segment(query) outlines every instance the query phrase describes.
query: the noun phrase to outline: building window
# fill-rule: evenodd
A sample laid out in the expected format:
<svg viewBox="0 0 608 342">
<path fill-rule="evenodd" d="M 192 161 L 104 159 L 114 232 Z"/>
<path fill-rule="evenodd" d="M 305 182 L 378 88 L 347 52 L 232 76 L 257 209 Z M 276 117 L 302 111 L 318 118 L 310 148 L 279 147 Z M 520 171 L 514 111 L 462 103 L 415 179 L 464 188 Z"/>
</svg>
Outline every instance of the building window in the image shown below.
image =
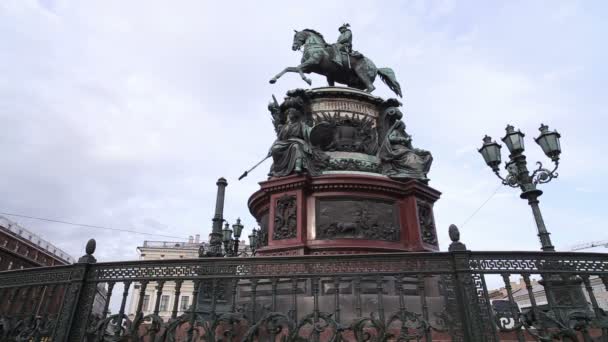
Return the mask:
<svg viewBox="0 0 608 342">
<path fill-rule="evenodd" d="M 142 306 L 142 311 L 148 311 L 150 299 L 150 296 L 148 295 L 144 295 Z"/>
<path fill-rule="evenodd" d="M 169 295 L 162 295 L 161 297 L 159 310 L 162 312 L 164 312 L 168 311 L 169 303 Z"/>
<path fill-rule="evenodd" d="M 181 298 L 181 302 L 180 311 L 186 311 L 189 307 L 189 296 L 182 296 Z"/>
</svg>

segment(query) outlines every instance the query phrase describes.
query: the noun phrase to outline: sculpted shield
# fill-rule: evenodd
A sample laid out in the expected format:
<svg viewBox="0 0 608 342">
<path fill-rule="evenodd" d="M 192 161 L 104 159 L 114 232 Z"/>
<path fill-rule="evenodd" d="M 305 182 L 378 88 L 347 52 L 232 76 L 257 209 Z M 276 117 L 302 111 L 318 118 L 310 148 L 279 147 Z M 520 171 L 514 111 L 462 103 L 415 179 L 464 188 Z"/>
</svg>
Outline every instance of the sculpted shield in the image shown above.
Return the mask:
<svg viewBox="0 0 608 342">
<path fill-rule="evenodd" d="M 331 144 L 335 135 L 335 127 L 327 122 L 322 122 L 312 127 L 310 134 L 310 140 L 313 146 L 318 146 L 316 147 L 324 148 Z"/>
</svg>

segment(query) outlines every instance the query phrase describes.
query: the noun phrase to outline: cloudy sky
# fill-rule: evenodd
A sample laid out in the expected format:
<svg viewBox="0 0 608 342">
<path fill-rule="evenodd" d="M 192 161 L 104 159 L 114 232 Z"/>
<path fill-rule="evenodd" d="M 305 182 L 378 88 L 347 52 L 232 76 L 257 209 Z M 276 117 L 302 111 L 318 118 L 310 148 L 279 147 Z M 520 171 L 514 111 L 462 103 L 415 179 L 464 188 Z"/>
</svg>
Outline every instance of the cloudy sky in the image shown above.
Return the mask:
<svg viewBox="0 0 608 342">
<path fill-rule="evenodd" d="M 225 215 L 230 222 L 240 216 L 249 230 L 255 223 L 247 208 L 247 199 L 264 179 L 270 164 L 265 164 L 240 183 L 236 179 L 244 170 L 264 156 L 275 135 L 265 107 L 273 94 L 281 98 L 288 89 L 306 86 L 295 74 L 288 74 L 273 86 L 267 80 L 286 66 L 296 65 L 301 55 L 290 50 L 294 29 L 314 28 L 333 41 L 342 22 L 351 23 L 355 48 L 372 58 L 378 66 L 393 67 L 404 89 L 406 123 L 416 146 L 432 151 L 435 157 L 430 184 L 443 193 L 434 210 L 442 249 L 448 248 L 447 225 L 459 224 L 464 242 L 473 250 L 539 250 L 531 210 L 514 189 L 503 188 L 476 151 L 485 133 L 500 139 L 508 122 L 527 133 L 528 161 L 547 160 L 533 141 L 541 122 L 561 132 L 563 151 L 559 178 L 544 186 L 541 207 L 556 248 L 564 250 L 574 243 L 608 238 L 605 215 L 608 168 L 606 134 L 606 93 L 608 77 L 605 16 L 608 5 L 600 1 L 512 1 L 504 2 L 456 1 L 275 1 L 190 1 L 56 1 L 4 0 L 0 2 L 0 159 L 0 211 L 186 238 L 197 233 L 205 236 L 210 232 L 217 178 L 224 175 L 229 181 Z M 78 258 L 88 238 L 97 238 L 99 261 L 137 258 L 136 247 L 144 241 L 168 238 L 114 232 L 11 217 Z M 380 82 L 374 95 L 391 97 L 390 90 Z M 325 86 L 324 78 L 312 76 L 314 86 Z M 496 194 L 472 217 L 473 212 L 497 190 Z"/>
</svg>

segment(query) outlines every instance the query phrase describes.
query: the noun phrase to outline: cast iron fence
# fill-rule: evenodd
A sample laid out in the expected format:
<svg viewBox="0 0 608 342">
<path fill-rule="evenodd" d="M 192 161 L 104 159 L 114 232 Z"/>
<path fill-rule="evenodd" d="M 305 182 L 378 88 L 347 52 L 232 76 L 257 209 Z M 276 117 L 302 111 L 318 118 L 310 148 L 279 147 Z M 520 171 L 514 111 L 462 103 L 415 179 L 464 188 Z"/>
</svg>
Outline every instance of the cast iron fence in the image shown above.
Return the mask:
<svg viewBox="0 0 608 342">
<path fill-rule="evenodd" d="M 88 253 L 73 265 L 0 272 L 0 340 L 5 341 L 334 341 L 555 341 L 608 341 L 607 318 L 597 301 L 591 281 L 600 279 L 608 291 L 608 259 L 606 254 L 558 252 L 474 252 L 470 251 L 282 257 L 212 258 L 96 263 L 92 255 L 94 248 L 88 248 Z M 523 277 L 531 304 L 525 310 L 516 305 L 510 282 L 510 276 Z M 492 302 L 488 293 L 488 280 L 500 278 L 508 299 L 502 306 Z M 182 284 L 192 283 L 193 304 L 181 314 L 178 305 Z M 171 288 L 173 300 L 169 319 L 162 320 L 159 303 L 164 288 Z M 110 301 L 103 299 L 101 308 L 94 308 L 101 284 L 107 289 L 107 298 L 118 296 L 117 313 L 110 313 Z M 546 305 L 538 305 L 533 290 L 533 279 L 539 279 L 546 294 Z M 146 289 L 155 289 L 154 309 L 145 314 L 143 306 Z M 127 301 L 130 293 L 138 296 L 132 315 L 128 314 Z M 122 287 L 122 294 L 113 292 Z"/>
</svg>

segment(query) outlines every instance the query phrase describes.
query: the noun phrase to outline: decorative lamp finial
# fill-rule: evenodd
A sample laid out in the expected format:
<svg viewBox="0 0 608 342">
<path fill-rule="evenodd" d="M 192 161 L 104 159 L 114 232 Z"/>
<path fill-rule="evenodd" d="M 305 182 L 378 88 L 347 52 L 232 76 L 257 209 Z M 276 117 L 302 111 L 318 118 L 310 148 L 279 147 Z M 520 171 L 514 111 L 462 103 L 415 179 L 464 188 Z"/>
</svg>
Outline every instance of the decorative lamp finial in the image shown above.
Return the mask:
<svg viewBox="0 0 608 342">
<path fill-rule="evenodd" d="M 455 224 L 451 224 L 449 227 L 449 235 L 452 242 L 447 250 L 451 252 L 454 251 L 465 251 L 467 250 L 466 245 L 461 242 L 460 241 L 460 233 L 458 228 Z"/>
<path fill-rule="evenodd" d="M 89 239 L 86 245 L 85 250 L 85 255 L 79 258 L 78 263 L 96 263 L 96 259 L 93 255 L 96 249 L 96 240 L 94 239 Z"/>
</svg>

